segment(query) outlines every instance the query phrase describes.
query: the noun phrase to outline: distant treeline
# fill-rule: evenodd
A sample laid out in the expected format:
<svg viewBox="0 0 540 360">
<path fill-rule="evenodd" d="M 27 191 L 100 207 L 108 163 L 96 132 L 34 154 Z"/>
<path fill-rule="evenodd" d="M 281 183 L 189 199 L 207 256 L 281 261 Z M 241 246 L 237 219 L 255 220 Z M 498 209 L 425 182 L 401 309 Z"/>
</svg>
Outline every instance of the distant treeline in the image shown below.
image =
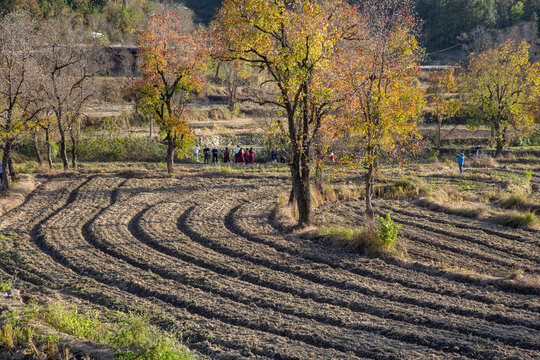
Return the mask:
<svg viewBox="0 0 540 360">
<path fill-rule="evenodd" d="M 423 29 L 421 34 L 422 42 L 430 52 L 453 46 L 461 42 L 458 38 L 461 34 L 468 33 L 480 26 L 489 29 L 502 29 L 513 25 L 521 21 L 537 21 L 540 14 L 540 0 L 416 0 L 416 9 L 419 17 L 423 22 Z M 7 11 L 18 8 L 26 8 L 36 16 L 45 17 L 69 11 L 76 14 L 93 28 L 102 29 L 112 41 L 123 40 L 129 40 L 129 36 L 143 23 L 145 18 L 153 9 L 153 3 L 160 1 L 138 0 L 0 0 L 0 9 Z M 221 6 L 221 0 L 176 0 L 176 2 L 183 3 L 194 12 L 198 22 L 208 24 L 214 16 L 216 9 Z M 348 0 L 360 4 L 363 0 Z"/>
</svg>

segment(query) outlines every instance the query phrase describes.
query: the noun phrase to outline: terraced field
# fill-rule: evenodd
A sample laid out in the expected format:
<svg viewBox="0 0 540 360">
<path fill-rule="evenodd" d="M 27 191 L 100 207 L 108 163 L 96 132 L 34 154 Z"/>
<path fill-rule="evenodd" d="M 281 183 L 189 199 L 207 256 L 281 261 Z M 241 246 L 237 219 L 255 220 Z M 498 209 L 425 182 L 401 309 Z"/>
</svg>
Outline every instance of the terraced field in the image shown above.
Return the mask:
<svg viewBox="0 0 540 360">
<path fill-rule="evenodd" d="M 359 255 L 320 242 L 282 233 L 270 219 L 276 196 L 289 189 L 288 178 L 280 175 L 210 176 L 196 173 L 177 178 L 127 178 L 111 175 L 46 180 L 21 206 L 0 217 L 0 235 L 4 236 L 1 258 L 2 270 L 43 289 L 54 289 L 67 298 L 75 298 L 90 306 L 121 310 L 146 309 L 157 326 L 181 331 L 184 339 L 199 358 L 226 359 L 260 358 L 289 359 L 540 359 L 540 298 L 529 290 L 494 285 L 471 276 L 459 276 L 445 269 L 444 265 L 467 268 L 482 274 L 503 277 L 518 269 L 533 274 L 539 274 L 540 234 L 534 231 L 514 230 L 428 211 L 403 201 L 379 201 L 379 210 L 392 212 L 394 219 L 403 224 L 402 233 L 408 241 L 409 261 L 373 258 Z M 331 212 L 353 223 L 361 220 L 361 202 L 328 205 L 319 211 L 318 217 Z"/>
</svg>

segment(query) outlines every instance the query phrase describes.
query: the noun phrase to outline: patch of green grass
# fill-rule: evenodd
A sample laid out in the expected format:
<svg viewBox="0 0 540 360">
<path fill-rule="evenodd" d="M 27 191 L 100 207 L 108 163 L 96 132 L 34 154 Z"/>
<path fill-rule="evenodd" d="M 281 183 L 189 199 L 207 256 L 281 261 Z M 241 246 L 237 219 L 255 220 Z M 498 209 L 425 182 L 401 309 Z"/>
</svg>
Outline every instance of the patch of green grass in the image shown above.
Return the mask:
<svg viewBox="0 0 540 360">
<path fill-rule="evenodd" d="M 3 278 L 0 278 L 0 291 L 7 291 L 11 289 L 13 285 L 13 280 L 11 279 L 4 280 Z"/>
<path fill-rule="evenodd" d="M 71 310 L 66 308 L 61 304 L 53 304 L 46 307 L 43 315 L 45 320 L 51 325 L 58 330 L 75 336 L 79 338 L 102 342 L 106 336 L 105 326 L 100 319 L 100 315 L 96 310 L 88 313 L 81 313 L 76 308 Z"/>
<path fill-rule="evenodd" d="M 140 359 L 153 360 L 190 360 L 194 358 L 189 351 L 176 336 L 166 333 L 149 324 L 147 316 L 133 313 L 126 314 L 118 312 L 112 313 L 109 317 L 111 321 L 103 322 L 104 316 L 97 311 L 81 312 L 76 309 L 68 309 L 61 304 L 53 304 L 45 308 L 43 318 L 56 329 L 83 339 L 87 339 L 108 345 L 117 350 L 116 357 L 122 360 Z"/>
</svg>

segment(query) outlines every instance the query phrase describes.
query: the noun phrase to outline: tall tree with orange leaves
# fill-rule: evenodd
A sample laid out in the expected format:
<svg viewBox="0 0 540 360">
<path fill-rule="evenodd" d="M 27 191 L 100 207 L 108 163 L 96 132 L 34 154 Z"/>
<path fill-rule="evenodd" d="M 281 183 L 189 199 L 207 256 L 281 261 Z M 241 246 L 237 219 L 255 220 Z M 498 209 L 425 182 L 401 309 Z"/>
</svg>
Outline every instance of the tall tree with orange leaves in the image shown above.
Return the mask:
<svg viewBox="0 0 540 360">
<path fill-rule="evenodd" d="M 420 49 L 414 35 L 416 25 L 412 13 L 413 5 L 410 0 L 366 0 L 362 5 L 354 39 L 345 43 L 342 49 L 336 52 L 336 56 L 333 62 L 334 71 L 333 86 L 336 91 L 343 96 L 338 110 L 332 119 L 334 135 L 347 142 L 344 153 L 340 154 L 338 162 L 346 166 L 360 166 L 366 170 L 364 178 L 366 211 L 368 218 L 374 219 L 372 200 L 374 180 L 382 159 L 386 156 L 394 159 L 407 152 L 411 143 L 417 136 L 417 124 L 424 101 L 423 93 L 419 88 L 417 82 L 419 54 Z"/>
<path fill-rule="evenodd" d="M 140 51 L 142 78 L 135 80 L 132 89 L 135 93 L 138 108 L 156 117 L 158 123 L 167 143 L 167 169 L 169 173 L 173 172 L 175 150 L 185 151 L 186 147 L 194 142 L 194 135 L 186 120 L 186 103 L 192 93 L 201 91 L 205 81 L 206 58 L 205 42 L 202 35 L 198 32 L 189 34 L 184 31 L 181 19 L 169 14 L 156 14 L 151 17 L 147 30 L 141 33 L 138 39 Z"/>
<path fill-rule="evenodd" d="M 267 72 L 270 79 L 265 83 L 274 85 L 275 97 L 260 102 L 277 106 L 286 118 L 285 124 L 278 119 L 275 127 L 287 135 L 289 144 L 290 166 L 292 181 L 292 196 L 298 210 L 298 227 L 306 227 L 312 223 L 312 215 L 310 185 L 310 167 L 312 163 L 312 146 L 319 133 L 322 120 L 328 112 L 331 101 L 331 90 L 327 84 L 317 80 L 321 74 L 329 69 L 329 62 L 339 41 L 346 37 L 353 27 L 348 22 L 352 8 L 344 2 L 325 0 L 277 0 L 273 1 L 251 0 L 225 0 L 218 14 L 213 35 L 217 56 L 224 60 L 246 62 Z"/>
</svg>

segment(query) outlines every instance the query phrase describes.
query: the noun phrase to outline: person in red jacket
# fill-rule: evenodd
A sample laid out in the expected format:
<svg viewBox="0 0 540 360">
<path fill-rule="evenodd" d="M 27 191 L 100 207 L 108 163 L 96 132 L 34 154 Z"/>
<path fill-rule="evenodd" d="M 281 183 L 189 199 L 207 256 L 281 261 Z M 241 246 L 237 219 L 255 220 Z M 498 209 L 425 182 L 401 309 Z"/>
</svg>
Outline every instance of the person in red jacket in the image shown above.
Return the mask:
<svg viewBox="0 0 540 360">
<path fill-rule="evenodd" d="M 242 163 L 244 159 L 243 156 L 243 152 L 241 148 L 240 149 L 237 154 L 236 161 L 238 163 Z"/>
<path fill-rule="evenodd" d="M 254 163 L 254 153 L 253 148 L 250 148 L 249 153 L 249 163 Z"/>
<path fill-rule="evenodd" d="M 246 148 L 244 152 L 244 160 L 246 166 L 249 162 L 249 152 L 247 148 Z"/>
</svg>

